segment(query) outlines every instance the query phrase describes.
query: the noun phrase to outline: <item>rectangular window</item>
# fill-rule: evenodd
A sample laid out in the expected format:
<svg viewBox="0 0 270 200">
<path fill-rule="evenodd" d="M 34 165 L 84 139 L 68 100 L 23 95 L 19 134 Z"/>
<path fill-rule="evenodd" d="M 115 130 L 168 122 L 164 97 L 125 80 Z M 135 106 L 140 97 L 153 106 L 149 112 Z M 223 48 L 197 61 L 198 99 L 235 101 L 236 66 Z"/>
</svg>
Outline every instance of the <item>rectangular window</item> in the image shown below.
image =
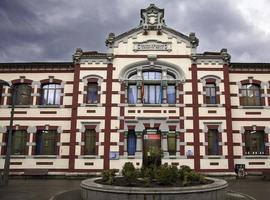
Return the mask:
<svg viewBox="0 0 270 200">
<path fill-rule="evenodd" d="M 147 104 L 160 104 L 161 102 L 162 97 L 161 94 L 162 93 L 160 85 L 144 85 L 144 100 L 143 102 Z"/>
<path fill-rule="evenodd" d="M 99 84 L 90 82 L 89 84 L 88 82 L 87 89 L 87 103 L 89 104 L 93 104 L 97 103 L 98 91 L 98 85 Z"/>
<path fill-rule="evenodd" d="M 175 86 L 173 85 L 168 85 L 167 88 L 167 100 L 168 104 L 175 104 L 176 102 L 176 95 Z"/>
<path fill-rule="evenodd" d="M 219 133 L 217 129 L 209 129 L 208 132 L 208 155 L 219 155 Z"/>
<path fill-rule="evenodd" d="M 84 154 L 87 155 L 96 155 L 96 133 L 94 129 L 87 129 L 85 132 L 85 136 L 84 140 L 85 138 Z"/>
<path fill-rule="evenodd" d="M 261 155 L 265 154 L 265 148 L 264 135 L 265 135 L 264 131 L 245 131 L 245 154 L 248 155 Z"/>
<path fill-rule="evenodd" d="M 239 98 L 243 98 L 242 99 L 241 105 L 248 106 L 260 106 L 261 104 L 261 97 L 260 86 L 253 84 L 244 84 L 246 85 L 242 85 L 241 90 L 241 94 L 243 95 Z"/>
<path fill-rule="evenodd" d="M 130 130 L 128 131 L 127 142 L 127 149 L 128 155 L 135 155 L 136 151 L 137 138 L 134 130 Z"/>
<path fill-rule="evenodd" d="M 137 100 L 137 86 L 135 85 L 129 85 L 128 90 L 128 103 L 131 104 L 136 104 Z"/>
<path fill-rule="evenodd" d="M 36 155 L 56 155 L 57 139 L 57 134 L 58 134 L 56 130 L 46 130 L 42 131 L 38 131 L 37 133 L 36 148 Z"/>
<path fill-rule="evenodd" d="M 215 104 L 217 103 L 216 96 L 216 85 L 213 83 L 207 83 L 205 87 L 206 93 L 206 104 Z"/>
<path fill-rule="evenodd" d="M 17 130 L 12 132 L 12 137 L 11 154 L 14 155 L 26 155 L 29 153 L 27 152 L 26 151 L 27 136 L 27 132 L 24 130 Z"/>
<path fill-rule="evenodd" d="M 176 155 L 176 133 L 174 132 L 169 132 L 167 138 L 167 142 L 169 155 Z"/>
</svg>

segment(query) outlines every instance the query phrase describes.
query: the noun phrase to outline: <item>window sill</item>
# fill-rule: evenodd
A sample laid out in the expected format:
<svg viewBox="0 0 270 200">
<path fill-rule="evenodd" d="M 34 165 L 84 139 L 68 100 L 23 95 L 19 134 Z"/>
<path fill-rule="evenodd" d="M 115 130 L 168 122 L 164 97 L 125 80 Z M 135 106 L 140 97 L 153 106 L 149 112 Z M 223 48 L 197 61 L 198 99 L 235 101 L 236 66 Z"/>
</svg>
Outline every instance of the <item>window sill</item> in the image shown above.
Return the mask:
<svg viewBox="0 0 270 200">
<path fill-rule="evenodd" d="M 265 107 L 263 106 L 239 106 L 239 108 L 248 109 L 262 109 Z"/>
<path fill-rule="evenodd" d="M 94 104 L 85 104 L 85 107 L 97 107 L 98 105 L 98 103 Z"/>
<path fill-rule="evenodd" d="M 201 108 L 202 107 L 222 107 L 222 105 L 220 104 L 202 104 Z"/>
<path fill-rule="evenodd" d="M 38 105 L 38 108 L 60 108 L 60 105 Z"/>
<path fill-rule="evenodd" d="M 202 157 L 205 159 L 224 159 L 225 157 L 226 156 L 218 155 L 206 155 Z"/>
<path fill-rule="evenodd" d="M 77 157 L 80 159 L 96 159 L 100 157 L 96 155 L 95 155 L 81 155 Z"/>
<path fill-rule="evenodd" d="M 270 156 L 268 155 L 246 155 L 242 156 L 242 158 L 249 159 L 266 159 L 270 158 Z"/>
<path fill-rule="evenodd" d="M 36 159 L 44 159 L 57 158 L 57 155 L 33 155 L 33 158 Z"/>
</svg>

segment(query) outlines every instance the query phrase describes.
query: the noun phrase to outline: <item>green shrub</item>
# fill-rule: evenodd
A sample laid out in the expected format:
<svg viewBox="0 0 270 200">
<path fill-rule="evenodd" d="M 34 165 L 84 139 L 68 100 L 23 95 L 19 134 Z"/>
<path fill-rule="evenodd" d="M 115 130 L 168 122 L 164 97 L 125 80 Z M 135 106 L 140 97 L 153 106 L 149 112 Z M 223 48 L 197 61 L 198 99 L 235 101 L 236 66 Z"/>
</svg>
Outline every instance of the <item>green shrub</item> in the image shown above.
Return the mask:
<svg viewBox="0 0 270 200">
<path fill-rule="evenodd" d="M 135 181 L 137 180 L 138 176 L 138 170 L 136 170 L 133 164 L 134 163 L 128 162 L 126 163 L 125 163 L 122 169 L 122 174 L 124 178 L 128 185 L 132 185 L 134 182 Z"/>
<path fill-rule="evenodd" d="M 114 179 L 116 175 L 117 170 L 115 169 L 110 169 L 108 170 L 103 170 L 102 175 L 102 180 L 108 184 L 112 185 L 114 181 Z"/>
<path fill-rule="evenodd" d="M 157 170 L 156 177 L 157 182 L 162 185 L 171 185 L 177 182 L 178 172 L 178 170 L 176 166 L 161 165 Z"/>
<path fill-rule="evenodd" d="M 153 165 L 149 165 L 151 166 L 143 166 L 140 171 L 140 177 L 143 179 L 145 186 L 149 186 L 151 182 L 153 182 L 156 177 L 157 167 Z"/>
</svg>

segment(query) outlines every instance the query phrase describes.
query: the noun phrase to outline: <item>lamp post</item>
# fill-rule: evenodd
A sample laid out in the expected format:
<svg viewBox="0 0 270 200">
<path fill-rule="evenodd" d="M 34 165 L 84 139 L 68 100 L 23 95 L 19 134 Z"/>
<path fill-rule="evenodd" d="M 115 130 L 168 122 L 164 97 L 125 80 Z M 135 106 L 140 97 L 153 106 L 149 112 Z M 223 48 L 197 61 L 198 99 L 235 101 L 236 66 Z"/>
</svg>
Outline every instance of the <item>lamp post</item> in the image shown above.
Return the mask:
<svg viewBox="0 0 270 200">
<path fill-rule="evenodd" d="M 8 131 L 8 138 L 6 146 L 6 152 L 4 168 L 3 175 L 3 180 L 2 184 L 4 185 L 8 185 L 8 179 L 10 167 L 10 159 L 11 153 L 12 135 L 13 124 L 14 116 L 14 107 L 15 101 L 14 94 L 14 90 L 13 86 L 8 84 L 6 81 L 1 81 L 0 79 L 0 85 L 5 86 L 6 86 L 10 87 L 11 91 L 12 104 L 11 106 L 10 119 L 10 123 Z"/>
</svg>

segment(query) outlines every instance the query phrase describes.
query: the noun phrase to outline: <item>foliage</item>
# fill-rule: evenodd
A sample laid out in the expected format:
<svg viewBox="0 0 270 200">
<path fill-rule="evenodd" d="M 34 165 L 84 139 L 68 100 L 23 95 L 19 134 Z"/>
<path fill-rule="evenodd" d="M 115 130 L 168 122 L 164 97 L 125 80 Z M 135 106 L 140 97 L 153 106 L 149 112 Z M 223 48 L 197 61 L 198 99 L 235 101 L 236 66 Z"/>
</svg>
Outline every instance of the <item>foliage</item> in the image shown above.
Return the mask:
<svg viewBox="0 0 270 200">
<path fill-rule="evenodd" d="M 171 185 L 175 183 L 176 183 L 178 175 L 178 170 L 176 166 L 161 165 L 157 170 L 156 179 L 157 182 L 161 185 Z"/>
<path fill-rule="evenodd" d="M 140 176 L 144 181 L 145 186 L 149 186 L 151 182 L 153 182 L 156 176 L 157 168 L 155 165 L 152 165 L 148 166 L 143 166 L 140 171 Z"/>
<path fill-rule="evenodd" d="M 104 170 L 102 173 L 102 180 L 108 184 L 111 185 L 113 184 L 115 176 L 116 176 L 116 172 L 119 170 L 114 169 L 110 169 L 108 170 Z"/>
<path fill-rule="evenodd" d="M 136 180 L 138 177 L 138 170 L 136 170 L 132 162 L 129 162 L 125 163 L 122 170 L 122 174 L 126 181 L 128 185 L 133 185 L 134 181 L 136 181 Z"/>
</svg>

